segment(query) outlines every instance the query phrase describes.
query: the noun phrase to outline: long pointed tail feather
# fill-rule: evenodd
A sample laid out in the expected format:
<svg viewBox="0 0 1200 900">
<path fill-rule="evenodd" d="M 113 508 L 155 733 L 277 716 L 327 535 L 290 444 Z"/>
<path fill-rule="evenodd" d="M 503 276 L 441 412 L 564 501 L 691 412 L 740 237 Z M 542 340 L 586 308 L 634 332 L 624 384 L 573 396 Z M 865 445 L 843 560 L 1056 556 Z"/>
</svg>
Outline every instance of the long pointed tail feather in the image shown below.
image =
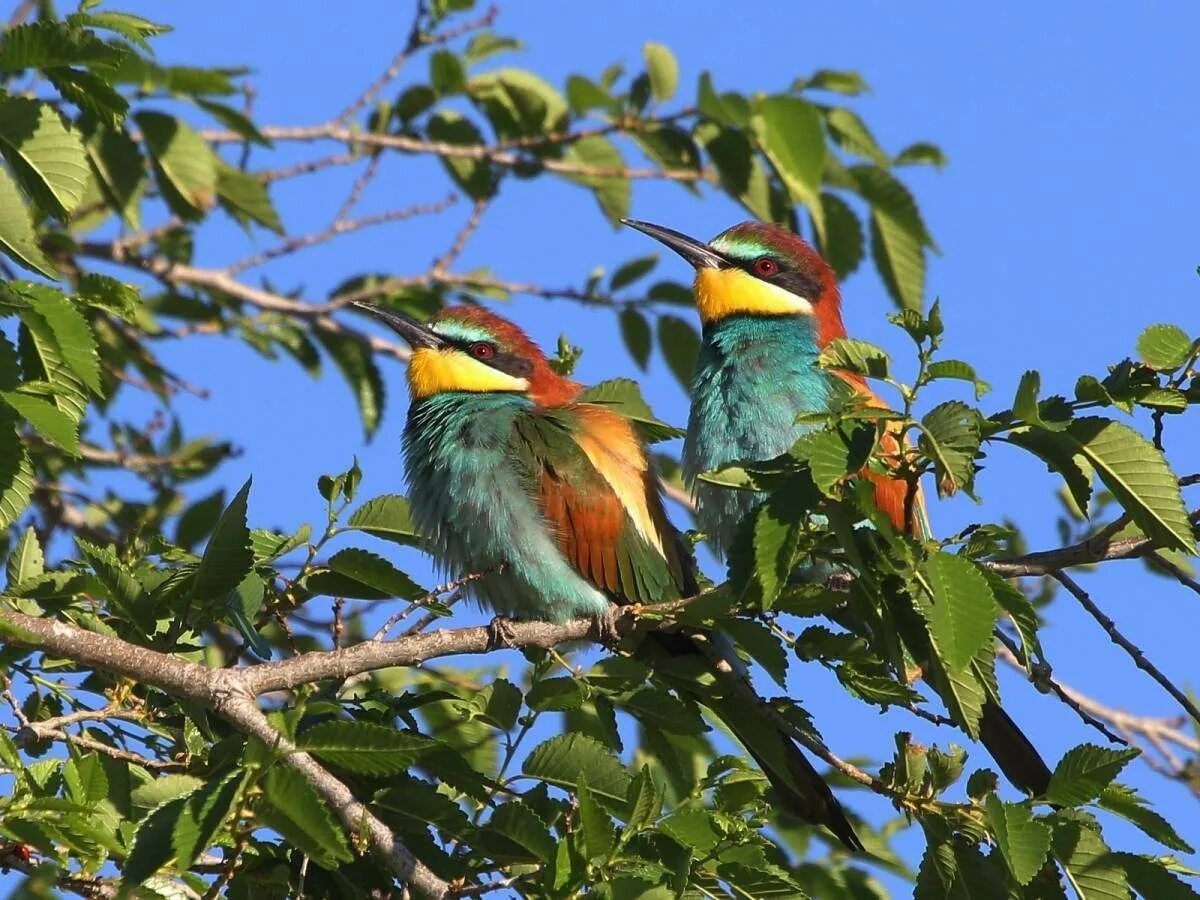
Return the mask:
<svg viewBox="0 0 1200 900">
<path fill-rule="evenodd" d="M 1034 745 L 1002 708 L 989 699 L 984 706 L 980 726 L 980 740 L 1008 779 L 1019 788 L 1036 796 L 1044 794 L 1049 784 L 1051 772 Z"/>
</svg>

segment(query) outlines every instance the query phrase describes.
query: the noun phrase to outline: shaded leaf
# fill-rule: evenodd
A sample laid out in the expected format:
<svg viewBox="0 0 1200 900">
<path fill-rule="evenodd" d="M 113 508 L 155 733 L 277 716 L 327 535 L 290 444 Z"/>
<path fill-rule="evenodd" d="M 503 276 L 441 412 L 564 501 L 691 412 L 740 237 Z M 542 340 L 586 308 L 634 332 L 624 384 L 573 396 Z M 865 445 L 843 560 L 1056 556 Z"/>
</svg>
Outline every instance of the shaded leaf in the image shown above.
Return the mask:
<svg viewBox="0 0 1200 900">
<path fill-rule="evenodd" d="M 364 532 L 403 545 L 417 546 L 420 542 L 412 517 L 410 504 L 406 497 L 396 494 L 380 495 L 365 503 L 354 512 L 347 521 L 345 527 Z"/>
<path fill-rule="evenodd" d="M 307 577 L 306 586 L 316 593 L 361 599 L 388 599 L 395 598 L 413 601 L 424 597 L 427 592 L 385 559 L 371 552 L 357 548 L 346 548 L 333 555 L 328 562 L 326 570 L 315 572 Z"/>
<path fill-rule="evenodd" d="M 259 815 L 267 826 L 276 830 L 291 844 L 310 856 L 321 866 L 332 868 L 338 863 L 350 862 L 353 858 L 345 833 L 335 820 L 327 803 L 319 797 L 305 776 L 292 768 L 278 764 L 269 769 L 263 783 L 268 804 L 259 810 Z"/>
<path fill-rule="evenodd" d="M 324 722 L 307 729 L 298 736 L 296 743 L 298 749 L 307 751 L 341 768 L 360 774 L 376 776 L 385 776 L 406 770 L 423 754 L 438 745 L 437 740 L 418 734 L 398 731 L 379 725 L 369 723 L 337 720 Z"/>
<path fill-rule="evenodd" d="M 1048 826 L 1034 818 L 1029 807 L 1024 804 L 1004 803 L 994 794 L 989 794 L 985 804 L 988 820 L 1005 861 L 1018 884 L 1024 885 L 1029 883 L 1042 867 L 1050 847 L 1051 832 Z"/>
<path fill-rule="evenodd" d="M 1102 747 L 1092 744 L 1083 744 L 1070 749 L 1056 765 L 1046 792 L 1046 800 L 1066 806 L 1077 806 L 1095 799 L 1116 777 L 1128 762 L 1139 755 L 1139 751 L 1134 748 L 1119 750 Z"/>
<path fill-rule="evenodd" d="M 254 559 L 250 544 L 250 534 L 247 524 L 247 502 L 252 479 L 247 479 L 218 519 L 198 566 L 192 586 L 191 596 L 201 601 L 221 599 L 236 587 L 252 568 Z"/>
<path fill-rule="evenodd" d="M 9 164 L 12 173 L 38 205 L 60 218 L 64 218 L 76 208 L 83 196 L 88 174 L 86 156 L 78 136 L 67 127 L 60 115 L 51 105 L 22 98 L 8 98 L 0 101 L 0 153 Z"/>
</svg>

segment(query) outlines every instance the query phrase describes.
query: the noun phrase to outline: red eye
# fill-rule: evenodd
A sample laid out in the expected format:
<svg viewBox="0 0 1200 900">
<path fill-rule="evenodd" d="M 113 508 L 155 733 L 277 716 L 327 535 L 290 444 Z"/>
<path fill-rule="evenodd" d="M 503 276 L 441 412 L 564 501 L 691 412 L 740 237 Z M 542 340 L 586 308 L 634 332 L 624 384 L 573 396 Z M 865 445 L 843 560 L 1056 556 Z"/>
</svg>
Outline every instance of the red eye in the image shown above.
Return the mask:
<svg viewBox="0 0 1200 900">
<path fill-rule="evenodd" d="M 753 266 L 755 274 L 761 277 L 771 277 L 778 273 L 779 269 L 778 264 L 775 260 L 769 257 L 761 257 L 754 262 Z"/>
<path fill-rule="evenodd" d="M 495 347 L 489 343 L 483 342 L 478 342 L 470 345 L 469 351 L 473 357 L 482 360 L 489 360 L 495 357 Z"/>
</svg>

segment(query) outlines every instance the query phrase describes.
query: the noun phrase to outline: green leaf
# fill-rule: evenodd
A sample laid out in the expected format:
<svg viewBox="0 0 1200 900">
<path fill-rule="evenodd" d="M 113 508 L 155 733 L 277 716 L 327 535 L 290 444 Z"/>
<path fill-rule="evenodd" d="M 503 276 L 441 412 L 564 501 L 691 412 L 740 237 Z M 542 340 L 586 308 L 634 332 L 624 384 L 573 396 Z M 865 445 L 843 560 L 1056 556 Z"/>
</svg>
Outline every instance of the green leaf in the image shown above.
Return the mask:
<svg viewBox="0 0 1200 900">
<path fill-rule="evenodd" d="M 836 338 L 823 348 L 818 359 L 818 365 L 823 368 L 838 369 L 869 377 L 884 379 L 888 377 L 889 356 L 884 350 L 871 343 L 851 338 Z"/>
<path fill-rule="evenodd" d="M 347 528 L 364 532 L 402 545 L 419 546 L 420 542 L 412 517 L 410 504 L 406 497 L 396 494 L 380 495 L 365 503 L 351 515 L 346 524 Z"/>
<path fill-rule="evenodd" d="M 1085 417 L 1072 421 L 1065 432 L 1077 442 L 1078 451 L 1094 465 L 1101 479 L 1145 534 L 1165 547 L 1191 554 L 1196 550 L 1192 529 L 1176 477 L 1163 456 L 1146 438 L 1124 423 L 1098 417 Z"/>
<path fill-rule="evenodd" d="M 646 726 L 674 735 L 695 735 L 703 733 L 706 729 L 703 721 L 694 706 L 689 706 L 660 687 L 650 686 L 637 691 L 619 704 Z"/>
<path fill-rule="evenodd" d="M 585 700 L 584 685 L 579 680 L 572 677 L 543 678 L 534 683 L 528 693 L 526 701 L 531 709 L 537 711 L 566 711 L 579 709 Z"/>
<path fill-rule="evenodd" d="M 7 528 L 23 514 L 31 499 L 34 486 L 34 474 L 28 452 L 15 432 L 12 420 L 0 414 L 0 528 Z"/>
<path fill-rule="evenodd" d="M 1099 796 L 1098 802 L 1101 807 L 1123 818 L 1132 823 L 1148 836 L 1169 848 L 1184 853 L 1195 853 L 1194 849 L 1178 834 L 1173 825 L 1149 807 L 1148 801 L 1137 794 L 1136 790 L 1125 785 L 1114 782 L 1104 787 Z"/>
<path fill-rule="evenodd" d="M 454 182 L 473 199 L 484 199 L 494 194 L 497 181 L 487 160 L 460 157 L 444 156 L 441 161 Z M 441 110 L 428 121 L 427 129 L 430 139 L 438 142 L 460 146 L 482 146 L 485 142 L 483 136 L 473 123 L 452 110 Z"/>
<path fill-rule="evenodd" d="M 484 30 L 475 34 L 468 43 L 464 53 L 464 57 L 468 64 L 473 65 L 503 52 L 523 49 L 523 43 L 517 39 L 498 35 L 488 30 Z"/>
<path fill-rule="evenodd" d="M 795 87 L 799 89 L 807 89 L 824 90 L 850 96 L 856 96 L 869 91 L 869 86 L 861 74 L 855 71 L 847 70 L 819 69 L 806 79 L 799 79 Z"/>
<path fill-rule="evenodd" d="M 975 472 L 974 463 L 981 441 L 981 419 L 977 411 L 958 401 L 949 401 L 937 406 L 921 419 L 922 430 L 918 440 L 918 448 L 934 462 L 939 496 L 950 496 L 960 490 L 972 495 Z"/>
<path fill-rule="evenodd" d="M 1130 884 L 1140 896 L 1149 900 L 1200 900 L 1200 894 L 1189 884 L 1181 880 L 1169 867 L 1171 859 L 1151 858 L 1125 853 L 1113 853 L 1112 857 L 1119 861 L 1123 868 Z M 1188 874 L 1195 875 L 1194 870 Z"/>
<path fill-rule="evenodd" d="M 1049 469 L 1060 474 L 1078 510 L 1085 514 L 1089 507 L 1095 471 L 1086 456 L 1079 452 L 1078 444 L 1063 432 L 1031 427 L 1013 429 L 1007 436 L 1007 441 L 1026 450 L 1040 458 Z"/>
<path fill-rule="evenodd" d="M 210 601 L 223 598 L 239 584 L 253 566 L 254 560 L 247 523 L 247 504 L 252 478 L 248 478 L 218 519 L 198 566 L 192 586 L 191 597 L 201 601 Z"/>
<path fill-rule="evenodd" d="M 658 337 L 660 348 L 671 372 L 684 390 L 688 392 L 701 344 L 699 336 L 690 322 L 673 315 L 665 315 L 658 319 Z"/>
<path fill-rule="evenodd" d="M 1035 819 L 1029 807 L 1024 804 L 1004 803 L 994 794 L 989 794 L 986 799 L 987 816 L 1001 854 L 1018 884 L 1027 885 L 1042 867 L 1050 847 L 1051 831 L 1047 825 Z"/>
<path fill-rule="evenodd" d="M 841 281 L 856 270 L 861 263 L 865 250 L 865 238 L 859 217 L 848 204 L 836 195 L 822 191 L 820 199 L 825 227 L 819 243 L 819 248 L 822 256 L 834 270 Z"/>
<path fill-rule="evenodd" d="M 595 798 L 584 782 L 577 788 L 577 797 L 579 816 L 586 859 L 593 862 L 601 862 L 607 860 L 615 847 L 616 837 L 612 820 Z"/>
<path fill-rule="evenodd" d="M 243 773 L 235 771 L 221 779 L 207 783 L 185 799 L 183 811 L 176 820 L 172 831 L 171 844 L 177 867 L 181 869 L 188 869 L 201 854 L 213 843 L 222 827 L 233 812 L 238 801 L 243 781 Z"/>
<path fill-rule="evenodd" d="M 566 86 L 567 98 L 571 111 L 577 115 L 581 115 L 594 108 L 607 109 L 613 105 L 612 95 L 605 89 L 590 79 L 579 75 L 572 75 L 568 77 Z"/>
<path fill-rule="evenodd" d="M 1054 817 L 1052 846 L 1054 855 L 1062 865 L 1080 900 L 1128 900 L 1130 895 L 1124 869 L 1119 858 L 1113 854 L 1089 820 L 1071 818 L 1061 814 Z"/>
<path fill-rule="evenodd" d="M 79 393 L 81 397 L 71 398 L 72 402 L 58 402 L 68 398 L 55 396 L 59 407 L 75 418 L 81 417 L 86 402 L 82 397 L 80 384 L 98 396 L 103 394 L 97 346 L 90 326 L 81 311 L 59 291 L 48 286 L 26 282 L 9 282 L 8 288 L 17 293 L 30 304 L 30 308 L 21 311 L 20 315 L 36 345 L 46 379 L 62 389 L 65 394 Z"/>
<path fill-rule="evenodd" d="M 860 194 L 871 206 L 871 235 L 872 253 L 878 270 L 894 300 L 903 308 L 919 310 L 923 303 L 925 268 L 924 247 L 934 246 L 911 194 L 891 173 L 877 166 L 852 166 L 848 171 Z"/>
<path fill-rule="evenodd" d="M 1048 801 L 1066 806 L 1077 806 L 1095 799 L 1113 781 L 1128 762 L 1140 754 L 1134 747 L 1121 750 L 1110 749 L 1091 744 L 1082 744 L 1071 749 L 1063 756 L 1055 768 L 1045 795 Z"/>
<path fill-rule="evenodd" d="M 594 738 L 578 733 L 571 733 L 554 737 L 542 743 L 532 751 L 523 763 L 522 770 L 524 774 L 570 790 L 577 789 L 581 777 L 585 777 L 589 788 L 599 796 L 623 805 L 631 779 L 625 767 L 611 751 Z"/>
<path fill-rule="evenodd" d="M 98 754 L 90 753 L 69 759 L 63 768 L 63 776 L 68 798 L 82 805 L 98 804 L 107 798 L 109 789 L 108 779 Z"/>
<path fill-rule="evenodd" d="M 75 454 L 78 447 L 78 423 L 69 415 L 61 411 L 51 402 L 29 394 L 16 391 L 0 391 L 0 399 L 31 425 L 40 436 L 71 454 Z"/>
<path fill-rule="evenodd" d="M 819 189 L 826 156 L 826 145 L 820 115 L 815 107 L 797 97 L 778 95 L 763 99 L 757 107 L 756 131 L 764 152 L 779 172 L 793 199 L 806 205 L 817 216 L 820 210 Z"/>
<path fill-rule="evenodd" d="M 423 754 L 437 746 L 439 742 L 423 735 L 398 731 L 372 723 L 335 720 L 318 724 L 300 734 L 296 742 L 297 748 L 311 753 L 343 769 L 359 774 L 375 776 L 386 776 L 406 770 Z"/>
<path fill-rule="evenodd" d="M 329 805 L 317 793 L 304 775 L 286 765 L 276 764 L 269 769 L 263 783 L 268 804 L 260 809 L 259 816 L 267 826 L 279 832 L 288 843 L 312 857 L 317 864 L 330 869 L 335 868 L 338 863 L 349 863 L 353 858 L 345 833 L 332 816 Z"/>
<path fill-rule="evenodd" d="M 642 396 L 640 388 L 636 382 L 627 378 L 616 378 L 601 382 L 585 390 L 578 401 L 606 406 L 634 423 L 645 441 L 652 443 L 683 436 L 684 432 L 656 418 Z"/>
<path fill-rule="evenodd" d="M 209 113 L 216 120 L 248 141 L 269 148 L 274 144 L 263 135 L 257 127 L 245 114 L 229 105 L 205 99 L 201 97 L 191 97 L 197 106 Z"/>
<path fill-rule="evenodd" d="M 62 23 L 50 19 L 8 28 L 0 45 L 0 72 L 15 72 L 28 68 L 44 69 L 53 67 L 75 65 L 112 69 L 128 56 L 127 49 L 107 44 L 88 32 L 68 30 Z"/>
<path fill-rule="evenodd" d="M 131 801 L 134 806 L 143 809 L 153 809 L 169 801 L 186 796 L 197 790 L 204 784 L 203 780 L 195 776 L 178 773 L 170 773 L 141 784 L 131 792 Z"/>
<path fill-rule="evenodd" d="M 621 220 L 629 215 L 632 188 L 629 179 L 620 173 L 625 167 L 624 159 L 616 145 L 603 136 L 593 135 L 572 143 L 564 155 L 565 162 L 594 169 L 605 174 L 578 173 L 565 175 L 568 179 L 593 190 L 603 213 L 615 227 Z"/>
<path fill-rule="evenodd" d="M 120 127 L 128 112 L 128 101 L 104 79 L 88 71 L 64 67 L 54 67 L 43 72 L 48 81 L 53 85 L 62 98 L 75 105 L 107 127 L 116 128 Z"/>
<path fill-rule="evenodd" d="M 225 209 L 238 221 L 250 220 L 280 235 L 284 234 L 285 229 L 271 200 L 267 185 L 259 178 L 252 174 L 243 172 L 219 161 L 217 172 L 216 191 Z"/>
<path fill-rule="evenodd" d="M 75 210 L 83 196 L 88 174 L 88 166 L 83 147 L 77 135 L 65 125 L 59 113 L 51 105 L 21 98 L 8 98 L 0 102 L 0 152 L 11 168 L 12 173 L 39 206 L 60 218 L 64 218 Z"/>
<path fill-rule="evenodd" d="M 949 162 L 948 158 L 940 148 L 933 144 L 926 142 L 917 142 L 902 150 L 893 161 L 893 166 L 914 165 L 931 165 L 939 169 L 944 168 Z"/>
<path fill-rule="evenodd" d="M 522 703 L 522 695 L 519 689 L 505 678 L 496 678 L 479 692 L 474 699 L 481 717 L 487 719 L 502 731 L 511 730 L 515 725 Z"/>
<path fill-rule="evenodd" d="M 628 261 L 616 269 L 610 279 L 610 290 L 614 292 L 626 287 L 649 274 L 657 265 L 660 257 L 656 254 L 645 255 Z"/>
<path fill-rule="evenodd" d="M 88 137 L 85 146 L 93 173 L 108 204 L 119 213 L 127 227 L 134 230 L 140 228 L 140 215 L 139 204 L 146 185 L 145 165 L 137 145 L 124 130 L 97 127 Z"/>
<path fill-rule="evenodd" d="M 327 570 L 315 572 L 306 578 L 306 586 L 314 592 L 328 595 L 361 599 L 400 599 L 414 601 L 425 596 L 427 592 L 385 559 L 371 552 L 357 548 L 346 548 L 333 555 L 327 563 Z"/>
<path fill-rule="evenodd" d="M 935 361 L 929 364 L 926 370 L 926 378 L 930 381 L 944 379 L 953 379 L 967 381 L 973 384 L 976 401 L 990 390 L 990 385 L 985 381 L 979 378 L 973 366 L 961 360 L 953 359 Z"/>
<path fill-rule="evenodd" d="M 653 338 L 650 326 L 645 317 L 635 309 L 627 307 L 619 314 L 619 324 L 622 337 L 626 348 L 640 370 L 645 371 L 648 364 L 652 348 Z"/>
<path fill-rule="evenodd" d="M 187 797 L 178 797 L 157 807 L 141 822 L 134 833 L 132 848 L 125 860 L 122 870 L 123 881 L 133 886 L 144 882 L 173 857 L 172 835 L 177 822 L 184 813 Z"/>
<path fill-rule="evenodd" d="M 45 561 L 43 552 L 33 526 L 28 526 L 10 554 L 6 564 L 7 585 L 10 589 L 28 579 L 42 575 L 45 570 Z"/>
<path fill-rule="evenodd" d="M 631 782 L 626 797 L 628 809 L 627 824 L 621 835 L 621 842 L 624 843 L 629 837 L 647 827 L 659 817 L 663 801 L 663 793 L 655 784 L 648 765 L 644 765 Z"/>
<path fill-rule="evenodd" d="M 111 31 L 118 34 L 147 51 L 151 50 L 147 38 L 167 33 L 173 30 L 172 26 L 156 23 L 136 15 L 122 12 L 93 10 L 87 13 L 76 13 L 67 17 L 67 21 L 71 24 Z"/>
<path fill-rule="evenodd" d="M 996 606 L 989 583 L 974 563 L 966 558 L 943 552 L 936 552 L 929 555 L 921 569 L 932 593 L 932 604 L 920 598 L 918 604 L 928 624 L 931 638 L 940 658 L 952 674 L 964 672 L 981 648 L 989 645 L 997 614 Z"/>
<path fill-rule="evenodd" d="M 1178 326 L 1167 324 L 1155 324 L 1145 329 L 1137 340 L 1137 351 L 1140 359 L 1152 368 L 1161 371 L 1171 371 L 1183 365 L 1195 350 L 1195 342 Z"/>
<path fill-rule="evenodd" d="M 322 331 L 315 331 L 313 335 L 327 351 L 355 395 L 366 439 L 370 440 L 378 427 L 384 404 L 385 395 L 382 377 L 370 350 L 358 342 Z"/>
<path fill-rule="evenodd" d="M 677 90 L 679 70 L 678 63 L 672 51 L 664 45 L 652 42 L 648 42 L 643 45 L 643 54 L 647 68 L 652 95 L 656 101 L 663 102 L 671 99 Z"/>
<path fill-rule="evenodd" d="M 4 168 L 0 167 L 0 249 L 20 265 L 53 280 L 58 277 L 54 265 L 41 250 L 27 209 L 16 186 Z"/>
<path fill-rule="evenodd" d="M 765 625 L 755 620 L 736 618 L 729 618 L 722 623 L 722 630 L 726 633 L 762 667 L 781 688 L 787 689 L 786 681 L 789 655 L 780 638 Z"/>
<path fill-rule="evenodd" d="M 835 142 L 847 152 L 886 167 L 889 163 L 889 156 L 880 146 L 863 120 L 852 110 L 842 107 L 833 107 L 825 110 L 825 122 Z"/>
<path fill-rule="evenodd" d="M 545 822 L 528 806 L 518 800 L 502 804 L 497 808 L 478 837 L 492 856 L 509 861 L 534 861 L 547 862 L 555 856 L 556 844 Z M 496 836 L 503 840 L 496 841 Z"/>
<path fill-rule="evenodd" d="M 160 191 L 174 213 L 185 220 L 200 220 L 216 201 L 218 159 L 209 146 L 189 125 L 178 118 L 157 112 L 141 111 L 135 117 L 156 169 Z"/>
</svg>

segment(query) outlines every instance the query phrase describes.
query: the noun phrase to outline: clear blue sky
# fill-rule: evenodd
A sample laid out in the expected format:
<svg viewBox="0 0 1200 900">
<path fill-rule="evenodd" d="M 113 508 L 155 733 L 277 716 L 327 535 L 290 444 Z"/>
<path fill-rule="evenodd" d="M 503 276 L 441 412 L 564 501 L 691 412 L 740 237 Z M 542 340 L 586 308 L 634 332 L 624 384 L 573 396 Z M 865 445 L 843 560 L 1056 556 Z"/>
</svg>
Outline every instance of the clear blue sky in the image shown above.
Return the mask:
<svg viewBox="0 0 1200 900">
<path fill-rule="evenodd" d="M 946 352 L 968 358 L 994 387 L 986 408 L 1005 408 L 1024 369 L 1038 367 L 1048 390 L 1070 392 L 1075 378 L 1128 355 L 1141 328 L 1162 320 L 1200 331 L 1196 213 L 1200 123 L 1195 114 L 1200 10 L 1184 2 L 1132 8 L 1125 4 L 814 4 L 648 3 L 629 0 L 576 4 L 542 1 L 505 3 L 496 30 L 523 37 L 528 49 L 499 63 L 526 66 L 558 85 L 572 71 L 593 75 L 615 60 L 637 68 L 643 40 L 662 41 L 678 54 L 685 99 L 705 68 L 722 89 L 775 90 L 820 67 L 856 68 L 874 88 L 855 105 L 889 151 L 923 138 L 940 144 L 951 160 L 945 171 L 913 170 L 906 177 L 943 252 L 930 263 L 929 296 L 941 296 L 947 325 Z M 231 436 L 246 453 L 222 469 L 214 482 L 234 487 L 253 472 L 252 523 L 290 527 L 322 516 L 313 486 L 317 474 L 341 470 L 357 453 L 367 473 L 364 496 L 402 489 L 398 440 L 406 404 L 401 367 L 384 363 L 391 397 L 375 443 L 366 446 L 346 387 L 333 374 L 314 384 L 290 364 L 272 365 L 233 342 L 202 338 L 161 350 L 179 374 L 212 390 L 209 401 L 181 398 L 178 409 L 193 430 Z M 165 62 L 254 66 L 259 122 L 284 125 L 318 123 L 338 111 L 387 64 L 409 25 L 407 2 L 209 3 L 126 3 L 124 8 L 175 24 L 177 31 L 156 43 Z M 564 183 L 508 183 L 460 267 L 490 266 L 502 277 L 554 285 L 580 284 L 595 265 L 612 266 L 651 249 L 642 236 L 612 230 L 594 213 L 590 195 Z M 318 298 L 347 275 L 373 270 L 410 274 L 424 270 L 468 211 L 463 208 L 349 237 L 264 270 L 280 288 L 303 287 L 305 297 Z M 1196 686 L 1193 642 L 1200 629 L 1200 602 L 1130 562 L 1091 582 L 1096 598 L 1173 677 Z M 1174 713 L 1173 704 L 1065 600 L 1058 601 L 1044 640 L 1059 677 L 1112 703 L 1143 713 Z M 1016 518 L 1038 547 L 1055 545 L 1056 482 L 1040 464 L 998 451 L 981 477 L 982 508 L 962 499 L 932 507 L 935 527 L 947 534 L 969 522 Z M 887 749 L 890 732 L 903 727 L 945 744 L 951 733 L 927 734 L 907 715 L 878 717 L 846 700 L 836 682 L 815 667 L 793 666 L 793 683 L 834 749 L 844 754 Z M 610 315 L 518 297 L 507 311 L 548 348 L 562 331 L 586 349 L 577 375 L 588 382 L 633 372 Z M 632 214 L 710 237 L 742 216 L 731 204 L 710 194 L 697 201 L 673 184 L 636 183 Z M 1038 737 L 1051 763 L 1074 742 L 1098 739 L 1063 706 L 1010 677 L 1003 682 L 1009 707 Z M 300 233 L 327 225 L 354 173 L 343 170 L 279 190 L 276 198 L 290 232 Z M 850 330 L 905 357 L 907 339 L 883 320 L 890 304 L 869 265 L 843 286 Z M 445 192 L 434 163 L 390 158 L 362 213 L 436 199 Z M 1197 800 L 1134 762 L 1125 774 L 1195 839 Z M 682 423 L 687 400 L 657 359 L 646 384 L 658 414 Z M 238 231 L 218 227 L 199 241 L 199 264 L 223 264 L 247 251 Z M 1200 470 L 1200 432 L 1194 424 L 1169 434 L 1168 449 L 1180 471 Z M 1155 848 L 1115 825 L 1109 834 L 1122 848 Z M 658 275 L 686 278 L 681 261 L 663 258 Z M 394 559 L 420 576 L 428 569 L 418 557 L 398 553 Z M 852 798 L 873 817 L 887 814 L 882 800 Z M 427 74 L 419 60 L 398 84 Z"/>
</svg>

